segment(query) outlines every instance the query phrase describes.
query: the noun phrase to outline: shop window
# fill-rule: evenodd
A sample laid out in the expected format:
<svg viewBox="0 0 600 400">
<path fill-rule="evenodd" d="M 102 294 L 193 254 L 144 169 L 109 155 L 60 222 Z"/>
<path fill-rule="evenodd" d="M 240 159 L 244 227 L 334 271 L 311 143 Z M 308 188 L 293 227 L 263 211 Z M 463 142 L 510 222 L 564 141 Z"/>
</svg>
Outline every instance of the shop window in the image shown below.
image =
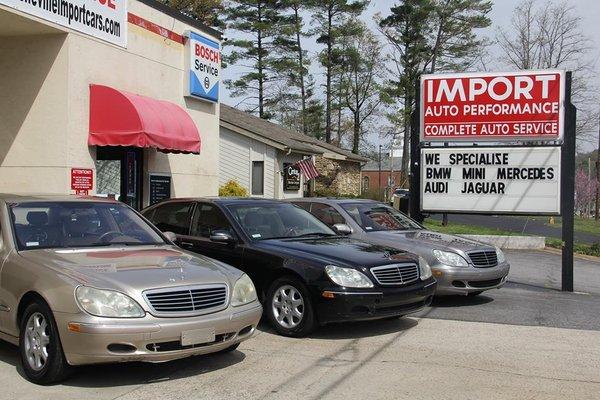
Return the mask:
<svg viewBox="0 0 600 400">
<path fill-rule="evenodd" d="M 312 203 L 311 213 L 322 222 L 331 227 L 336 224 L 345 224 L 346 222 L 343 216 L 336 210 L 332 207 L 328 205 L 320 203 Z"/>
<path fill-rule="evenodd" d="M 216 206 L 212 204 L 200 204 L 194 218 L 192 234 L 195 236 L 199 236 L 209 238 L 214 231 L 220 230 L 224 230 L 233 234 L 233 230 L 229 222 L 221 210 Z"/>
<path fill-rule="evenodd" d="M 163 232 L 169 231 L 181 235 L 188 235 L 189 231 L 191 216 L 191 212 L 193 203 L 189 202 L 172 202 L 174 203 L 169 203 L 159 206 L 155 209 L 152 221 L 157 227 L 157 228 Z"/>
<path fill-rule="evenodd" d="M 364 176 L 363 179 L 363 191 L 367 191 L 369 190 L 369 186 L 370 182 L 369 183 L 369 178 L 368 176 Z"/>
<path fill-rule="evenodd" d="M 252 195 L 264 195 L 264 161 L 252 161 Z"/>
</svg>

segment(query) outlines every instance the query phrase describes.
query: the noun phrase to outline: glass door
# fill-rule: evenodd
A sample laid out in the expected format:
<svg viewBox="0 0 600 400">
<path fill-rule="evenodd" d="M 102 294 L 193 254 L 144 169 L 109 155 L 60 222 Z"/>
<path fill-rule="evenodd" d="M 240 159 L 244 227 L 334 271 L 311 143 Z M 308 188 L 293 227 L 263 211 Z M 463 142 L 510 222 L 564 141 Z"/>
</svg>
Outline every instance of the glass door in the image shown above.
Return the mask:
<svg viewBox="0 0 600 400">
<path fill-rule="evenodd" d="M 97 147 L 96 165 L 97 185 L 97 195 L 114 198 L 123 202 L 138 210 L 142 209 L 143 150 L 135 147 Z"/>
</svg>

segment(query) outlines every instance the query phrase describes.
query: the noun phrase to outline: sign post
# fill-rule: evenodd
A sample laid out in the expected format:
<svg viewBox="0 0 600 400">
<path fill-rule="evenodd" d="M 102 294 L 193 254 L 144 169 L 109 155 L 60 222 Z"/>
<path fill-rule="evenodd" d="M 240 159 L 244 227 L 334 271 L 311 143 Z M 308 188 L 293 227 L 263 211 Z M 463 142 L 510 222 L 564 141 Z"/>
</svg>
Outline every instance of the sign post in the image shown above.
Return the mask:
<svg viewBox="0 0 600 400">
<path fill-rule="evenodd" d="M 421 202 L 421 190 L 420 171 L 421 167 L 420 160 L 421 160 L 420 153 L 420 129 L 422 116 L 419 114 L 421 100 L 420 97 L 420 86 L 417 85 L 415 93 L 416 105 L 415 110 L 411 116 L 410 149 L 410 169 L 409 192 L 410 197 L 409 206 L 409 215 L 418 222 L 422 223 L 424 219 L 420 206 Z"/>
<path fill-rule="evenodd" d="M 574 266 L 573 262 L 574 242 L 574 201 L 575 179 L 575 158 L 576 138 L 575 134 L 576 118 L 576 108 L 571 102 L 571 97 L 572 75 L 570 71 L 566 75 L 566 80 L 565 89 L 566 93 L 565 98 L 566 117 L 564 123 L 564 137 L 561 161 L 563 172 L 561 182 L 561 192 L 564 196 L 561 209 L 562 221 L 562 291 L 574 291 Z"/>
</svg>

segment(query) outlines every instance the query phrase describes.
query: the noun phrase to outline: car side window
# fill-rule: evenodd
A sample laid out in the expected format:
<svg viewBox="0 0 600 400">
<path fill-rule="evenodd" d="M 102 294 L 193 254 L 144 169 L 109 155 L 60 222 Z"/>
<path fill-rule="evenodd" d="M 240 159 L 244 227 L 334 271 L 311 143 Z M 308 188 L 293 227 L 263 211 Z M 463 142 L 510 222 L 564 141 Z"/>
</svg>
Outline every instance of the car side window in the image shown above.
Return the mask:
<svg viewBox="0 0 600 400">
<path fill-rule="evenodd" d="M 188 235 L 190 226 L 191 214 L 193 206 L 193 202 L 173 202 L 171 203 L 166 203 L 157 207 L 152 216 L 151 221 L 155 224 L 157 228 L 163 232 L 169 231 L 181 235 Z"/>
<path fill-rule="evenodd" d="M 345 224 L 346 222 L 343 216 L 336 210 L 331 206 L 321 203 L 312 203 L 311 212 L 314 216 L 324 223 L 330 227 L 332 227 L 336 224 Z"/>
<path fill-rule="evenodd" d="M 346 211 L 352 218 L 356 223 L 362 226 L 363 225 L 360 212 L 357 205 L 347 205 L 349 206 L 344 205 L 344 208 Z"/>
<path fill-rule="evenodd" d="M 305 210 L 306 211 L 310 211 L 311 202 L 293 202 L 291 203 Z"/>
<path fill-rule="evenodd" d="M 214 204 L 200 203 L 198 206 L 192 229 L 192 235 L 209 238 L 214 231 L 220 230 L 224 230 L 234 234 L 231 225 L 222 211 Z"/>
</svg>

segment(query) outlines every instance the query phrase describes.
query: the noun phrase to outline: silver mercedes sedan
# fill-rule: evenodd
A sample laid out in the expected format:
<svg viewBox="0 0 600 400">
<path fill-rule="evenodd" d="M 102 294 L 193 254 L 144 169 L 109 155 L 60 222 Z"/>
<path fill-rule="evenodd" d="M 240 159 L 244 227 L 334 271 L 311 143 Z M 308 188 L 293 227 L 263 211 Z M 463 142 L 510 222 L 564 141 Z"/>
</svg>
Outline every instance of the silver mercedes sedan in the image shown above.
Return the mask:
<svg viewBox="0 0 600 400">
<path fill-rule="evenodd" d="M 510 267 L 502 251 L 498 248 L 454 235 L 443 234 L 427 230 L 421 225 L 389 205 L 371 200 L 318 198 L 305 198 L 289 200 L 308 211 L 341 234 L 347 234 L 367 242 L 395 247 L 421 256 L 427 261 L 438 284 L 435 295 L 447 295 L 458 294 L 475 296 L 487 290 L 499 288 L 505 284 Z"/>
<path fill-rule="evenodd" d="M 161 362 L 194 355 L 235 350 L 240 343 L 253 335 L 262 313 L 252 281 L 239 270 L 218 261 L 181 250 L 172 243 L 173 234 L 163 234 L 135 211 L 122 203 L 110 200 L 69 197 L 0 195 L 0 338 L 18 345 L 25 375 L 33 382 L 46 384 L 63 379 L 72 366 L 84 364 L 135 361 Z"/>
</svg>

